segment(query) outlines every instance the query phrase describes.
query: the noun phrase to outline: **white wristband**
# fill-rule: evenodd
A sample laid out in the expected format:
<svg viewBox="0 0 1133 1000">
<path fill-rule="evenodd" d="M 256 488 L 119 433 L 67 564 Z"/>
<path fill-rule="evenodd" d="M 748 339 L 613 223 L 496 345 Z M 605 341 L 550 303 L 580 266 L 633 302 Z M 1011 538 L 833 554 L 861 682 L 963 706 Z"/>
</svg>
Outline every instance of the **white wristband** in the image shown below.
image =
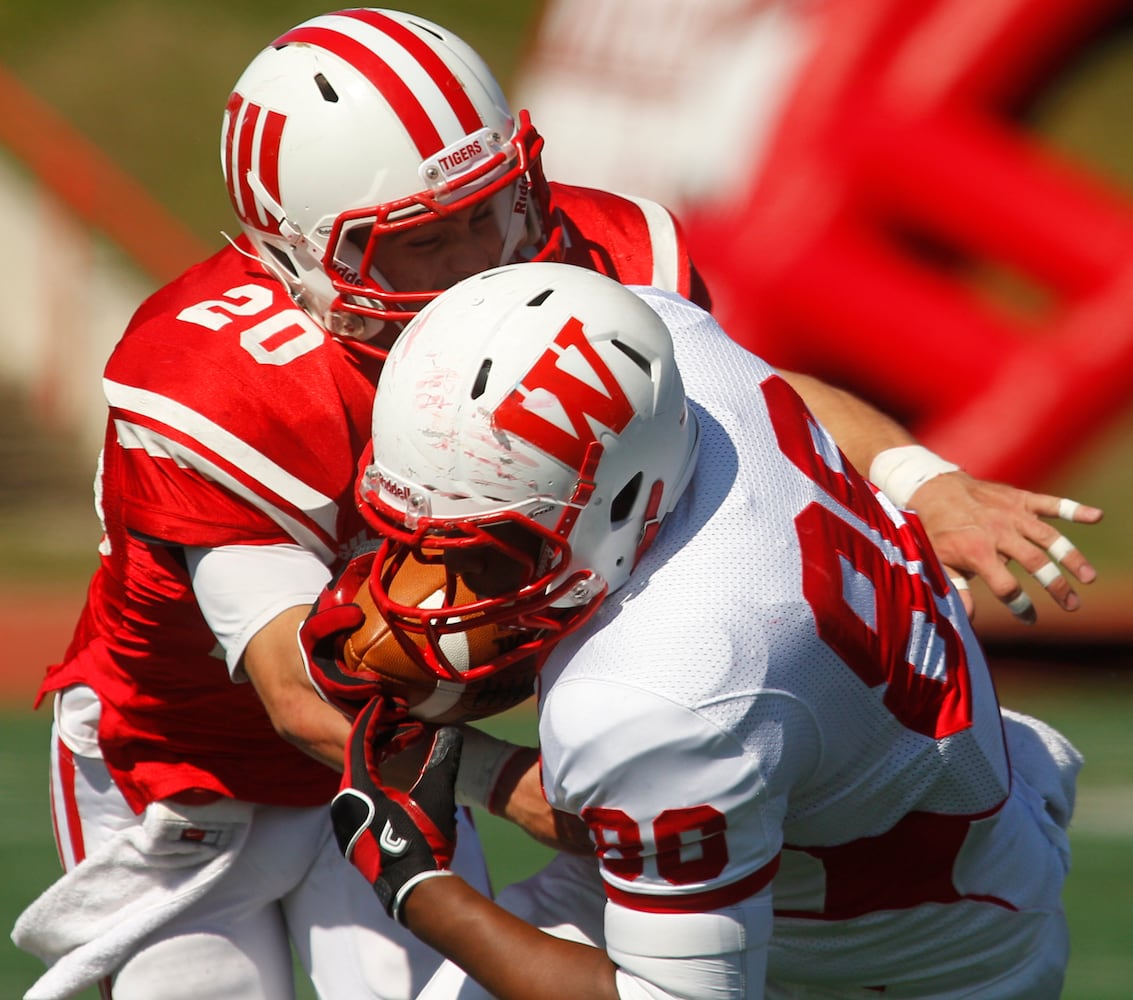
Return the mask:
<svg viewBox="0 0 1133 1000">
<path fill-rule="evenodd" d="M 433 878 L 443 876 L 451 876 L 456 873 L 448 869 L 425 870 L 407 880 L 396 893 L 391 906 L 391 915 L 399 923 L 405 926 L 403 911 L 405 901 L 412 889 L 424 881 Z"/>
<path fill-rule="evenodd" d="M 499 739 L 473 727 L 464 727 L 463 732 L 463 747 L 455 787 L 455 798 L 458 805 L 480 807 L 488 812 L 493 791 L 506 764 L 517 751 L 524 749 L 518 745 Z"/>
<path fill-rule="evenodd" d="M 947 461 L 920 445 L 910 445 L 887 449 L 877 454 L 870 465 L 869 478 L 891 502 L 900 508 L 907 508 L 913 495 L 920 486 L 939 475 L 960 470 L 959 466 Z"/>
</svg>

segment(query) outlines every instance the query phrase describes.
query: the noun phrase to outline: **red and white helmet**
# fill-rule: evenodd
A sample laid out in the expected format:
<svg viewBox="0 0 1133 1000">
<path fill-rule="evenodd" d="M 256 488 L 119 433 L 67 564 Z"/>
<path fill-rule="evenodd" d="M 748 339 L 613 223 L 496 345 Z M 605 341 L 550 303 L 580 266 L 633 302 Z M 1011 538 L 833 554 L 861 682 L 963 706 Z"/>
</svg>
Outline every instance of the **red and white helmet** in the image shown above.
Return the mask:
<svg viewBox="0 0 1133 1000">
<path fill-rule="evenodd" d="M 407 326 L 390 351 L 376 394 L 372 439 L 357 486 L 360 511 L 385 540 L 377 561 L 388 571 L 371 579 L 371 592 L 390 626 L 430 638 L 491 621 L 531 629 L 550 643 L 580 625 L 606 595 L 622 586 L 691 478 L 699 441 L 697 422 L 687 403 L 667 326 L 641 298 L 617 282 L 590 270 L 545 261 L 497 268 L 463 280 L 428 306 Z M 389 600 L 388 583 L 405 557 L 441 562 L 446 551 L 484 546 L 526 566 L 513 591 L 493 594 L 470 604 L 420 611 Z"/>
<path fill-rule="evenodd" d="M 373 266 L 374 248 L 383 235 L 417 226 L 491 199 L 504 248 L 499 263 L 556 257 L 562 240 L 539 164 L 542 141 L 522 111 L 517 122 L 489 68 L 469 46 L 446 29 L 411 14 L 363 7 L 315 17 L 284 33 L 250 63 L 228 99 L 222 132 L 221 157 L 230 198 L 242 228 L 263 262 L 285 285 L 296 302 L 332 333 L 371 340 L 387 321 L 405 321 L 440 291 L 436 289 L 392 289 Z"/>
</svg>

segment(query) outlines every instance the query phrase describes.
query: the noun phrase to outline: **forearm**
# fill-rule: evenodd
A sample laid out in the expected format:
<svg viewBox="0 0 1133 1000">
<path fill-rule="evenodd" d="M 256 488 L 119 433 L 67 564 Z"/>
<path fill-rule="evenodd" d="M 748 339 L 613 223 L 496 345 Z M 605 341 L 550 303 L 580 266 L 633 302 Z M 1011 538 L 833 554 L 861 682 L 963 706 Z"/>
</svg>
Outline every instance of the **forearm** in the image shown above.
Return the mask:
<svg viewBox="0 0 1133 1000">
<path fill-rule="evenodd" d="M 342 771 L 345 744 L 350 731 L 350 723 L 341 713 L 320 698 L 308 680 L 296 638 L 297 629 L 310 610 L 308 606 L 298 606 L 283 612 L 257 633 L 247 645 L 242 664 L 265 707 L 276 731 L 283 739 L 336 770 Z"/>
<path fill-rule="evenodd" d="M 829 385 L 813 377 L 794 372 L 780 370 L 779 374 L 795 389 L 821 424 L 830 432 L 841 450 L 861 475 L 868 476 L 871 463 L 878 453 L 887 449 L 916 443 L 915 438 L 896 421 L 870 404 L 847 392 Z"/>
<path fill-rule="evenodd" d="M 294 696 L 282 704 L 276 704 L 269 713 L 277 733 L 285 740 L 315 759 L 340 772 L 343 767 L 343 748 L 350 729 L 350 724 L 339 712 L 316 697 L 307 697 L 305 693 L 296 691 Z"/>
<path fill-rule="evenodd" d="M 796 372 L 779 373 L 802 397 L 818 420 L 827 428 L 851 464 L 897 505 L 917 513 L 938 556 L 962 589 L 961 598 L 969 615 L 975 610 L 965 579 L 977 576 L 1025 624 L 1036 619 L 1035 607 L 1007 565 L 1014 561 L 1034 577 L 1061 608 L 1072 612 L 1081 603 L 1069 580 L 1090 583 L 1097 574 L 1084 555 L 1043 518 L 1057 518 L 1093 525 L 1103 517 L 1102 510 L 1050 495 L 1033 493 L 1003 484 L 974 479 L 946 458 L 916 445 L 915 439 L 894 420 L 848 393 Z"/>
<path fill-rule="evenodd" d="M 616 1000 L 615 966 L 603 950 L 550 936 L 500 908 L 455 876 L 425 880 L 411 891 L 403 907 L 404 920 L 415 935 L 465 970 L 499 1000 L 529 1000 L 532 996 L 547 1000 L 587 998 L 591 1000 Z"/>
<path fill-rule="evenodd" d="M 464 748 L 457 785 L 457 798 L 462 804 L 475 805 L 512 822 L 534 839 L 554 849 L 570 853 L 590 855 L 593 849 L 585 824 L 575 816 L 553 809 L 546 800 L 541 784 L 538 748 L 509 745 L 478 730 L 470 729 L 465 732 Z"/>
</svg>

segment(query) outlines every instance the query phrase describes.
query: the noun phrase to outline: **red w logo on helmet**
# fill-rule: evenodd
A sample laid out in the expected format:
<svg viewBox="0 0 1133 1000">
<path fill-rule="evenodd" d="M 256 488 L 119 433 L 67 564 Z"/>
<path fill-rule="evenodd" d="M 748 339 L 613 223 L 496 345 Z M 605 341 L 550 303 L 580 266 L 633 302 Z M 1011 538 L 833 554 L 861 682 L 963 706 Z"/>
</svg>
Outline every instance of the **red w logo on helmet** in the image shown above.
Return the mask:
<svg viewBox="0 0 1133 1000">
<path fill-rule="evenodd" d="M 515 434 L 573 469 L 582 469 L 587 447 L 598 440 L 594 430 L 594 422 L 619 434 L 634 416 L 635 410 L 612 372 L 585 336 L 581 322 L 572 317 L 558 333 L 551 345 L 535 363 L 519 385 L 497 406 L 493 422 L 498 429 Z M 563 363 L 567 358 L 577 371 L 579 360 L 585 364 L 594 379 L 586 381 L 571 373 Z"/>
</svg>

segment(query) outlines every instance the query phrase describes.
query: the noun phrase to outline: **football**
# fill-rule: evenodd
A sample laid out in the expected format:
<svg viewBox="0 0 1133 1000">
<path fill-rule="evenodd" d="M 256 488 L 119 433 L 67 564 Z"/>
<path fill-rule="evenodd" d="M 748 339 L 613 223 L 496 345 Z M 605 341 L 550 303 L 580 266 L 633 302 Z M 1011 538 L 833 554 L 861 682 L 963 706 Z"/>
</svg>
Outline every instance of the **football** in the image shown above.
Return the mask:
<svg viewBox="0 0 1133 1000">
<path fill-rule="evenodd" d="M 344 641 L 342 660 L 347 670 L 376 676 L 384 692 L 406 699 L 411 716 L 437 724 L 453 724 L 477 720 L 510 709 L 533 695 L 536 672 L 535 656 L 529 656 L 498 672 L 467 683 L 441 679 L 423 669 L 404 652 L 375 605 L 366 580 L 353 598 L 366 615 L 363 624 Z M 482 664 L 514 646 L 516 633 L 489 624 L 465 633 L 446 635 L 441 640 L 442 651 L 459 672 Z M 390 588 L 391 597 L 399 603 L 427 608 L 441 605 L 445 575 L 442 568 L 408 559 L 399 571 Z M 457 603 L 470 603 L 475 596 L 460 584 L 455 597 Z M 414 641 L 423 644 L 425 639 L 413 636 Z"/>
</svg>

